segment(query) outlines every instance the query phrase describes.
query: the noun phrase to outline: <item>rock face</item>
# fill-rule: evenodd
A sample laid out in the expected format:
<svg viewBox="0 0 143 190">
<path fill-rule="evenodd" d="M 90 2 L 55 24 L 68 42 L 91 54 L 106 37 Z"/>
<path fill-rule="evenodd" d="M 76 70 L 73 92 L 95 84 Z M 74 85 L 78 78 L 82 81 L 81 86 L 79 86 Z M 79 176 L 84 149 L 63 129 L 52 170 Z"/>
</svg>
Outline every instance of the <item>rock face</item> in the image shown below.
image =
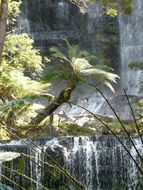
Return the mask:
<svg viewBox="0 0 143 190">
<path fill-rule="evenodd" d="M 65 177 L 63 178 L 53 171 L 53 167 L 51 167 L 51 162 L 44 152 L 49 154 L 60 164 L 69 171 L 70 174 L 74 176 L 83 183 L 89 188 L 93 190 L 97 189 L 100 190 L 110 190 L 114 187 L 117 187 L 121 189 L 127 188 L 127 186 L 134 190 L 141 190 L 143 187 L 138 183 L 140 174 L 135 165 L 135 164 L 128 154 L 123 148 L 119 142 L 112 136 L 95 136 L 91 137 L 62 137 L 56 138 L 40 139 L 34 142 L 36 146 L 28 140 L 14 141 L 0 145 L 0 150 L 6 152 L 11 151 L 24 153 L 35 157 L 26 157 L 22 154 L 20 159 L 19 157 L 13 161 L 1 164 L 1 174 L 5 175 L 26 189 L 34 189 L 38 190 L 42 189 L 39 184 L 35 184 L 14 172 L 8 172 L 4 166 L 11 168 L 23 173 L 32 178 L 39 183 L 49 188 L 60 189 L 60 184 L 62 180 L 69 182 Z M 139 158 L 131 143 L 128 138 L 124 136 L 125 137 L 120 137 L 120 139 L 128 149 L 140 167 L 141 165 Z M 141 155 L 143 155 L 143 146 L 138 138 L 133 138 L 135 144 Z M 49 174 L 48 169 L 55 174 L 58 178 L 58 180 L 53 180 Z M 12 187 L 13 187 L 13 184 L 1 178 L 2 183 L 4 183 Z M 70 185 L 72 190 L 76 189 L 74 185 Z M 47 165 L 41 161 L 45 161 L 49 164 Z M 14 189 L 20 189 L 15 186 Z"/>
<path fill-rule="evenodd" d="M 25 0 L 27 1 L 23 1 L 21 9 L 21 14 L 18 19 L 18 26 L 20 26 L 22 30 L 22 32 L 27 32 L 35 41 L 35 47 L 40 49 L 42 55 L 47 55 L 48 51 L 48 48 L 52 46 L 53 45 L 57 45 L 61 46 L 63 42 L 64 37 L 69 39 L 77 43 L 80 39 L 83 34 L 80 29 L 80 26 L 78 22 L 77 17 L 81 18 L 80 17 L 80 15 L 77 10 L 78 8 L 72 4 L 65 0 L 45 0 L 47 1 L 39 0 L 30 0 L 32 1 Z"/>
<path fill-rule="evenodd" d="M 110 41 L 109 36 L 114 34 L 115 36 L 119 35 L 115 32 L 115 34 L 111 29 L 109 32 L 107 25 L 111 26 L 115 25 L 114 28 L 114 32 L 117 27 L 118 23 L 117 19 L 113 19 L 105 16 L 102 10 L 98 5 L 93 3 L 89 6 L 89 10 L 86 14 L 82 14 L 77 6 L 73 4 L 68 0 L 34 0 L 29 1 L 25 0 L 22 4 L 21 9 L 21 13 L 18 19 L 17 25 L 21 28 L 21 32 L 26 32 L 34 39 L 35 43 L 35 47 L 40 49 L 42 55 L 47 55 L 49 47 L 54 45 L 58 46 L 65 51 L 65 43 L 63 42 L 63 38 L 67 38 L 71 43 L 80 44 L 83 49 L 89 51 L 93 53 L 104 54 L 101 52 L 101 48 L 106 45 Z M 112 54 L 113 56 L 109 55 L 114 63 L 117 65 L 118 52 L 117 48 L 114 48 L 114 55 L 112 49 Z M 116 39 L 110 46 L 114 47 L 118 42 Z M 107 57 L 108 52 L 106 52 Z M 112 58 L 114 56 L 113 60 Z"/>
<path fill-rule="evenodd" d="M 128 103 L 127 98 L 125 95 L 118 95 L 111 97 L 109 100 L 110 103 L 115 111 L 119 116 L 121 118 L 128 121 L 134 121 L 132 113 L 130 107 Z M 103 103 L 99 110 L 98 109 L 99 113 L 109 116 L 114 116 L 112 117 L 116 118 L 113 112 L 107 103 L 105 103 L 107 102 Z M 143 98 L 143 97 L 139 96 L 132 95 L 128 95 L 129 100 L 131 105 L 134 111 L 135 106 L 140 106 L 138 102 L 139 100 Z M 135 111 L 134 112 L 135 116 L 136 114 L 136 119 L 139 119 L 139 115 L 138 117 Z"/>
</svg>

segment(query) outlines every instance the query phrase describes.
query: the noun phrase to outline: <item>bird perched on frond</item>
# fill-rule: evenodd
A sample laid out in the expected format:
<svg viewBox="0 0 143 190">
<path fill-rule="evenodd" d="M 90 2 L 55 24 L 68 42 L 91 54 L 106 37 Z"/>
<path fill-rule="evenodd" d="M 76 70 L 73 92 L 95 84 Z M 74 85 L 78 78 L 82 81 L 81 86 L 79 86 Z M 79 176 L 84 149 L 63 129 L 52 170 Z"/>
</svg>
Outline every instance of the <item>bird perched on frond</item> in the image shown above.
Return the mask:
<svg viewBox="0 0 143 190">
<path fill-rule="evenodd" d="M 58 97 L 55 101 L 54 104 L 53 103 L 49 111 L 49 115 L 55 111 L 62 103 L 67 102 L 70 98 L 72 89 L 69 87 L 67 88 L 60 93 Z"/>
<path fill-rule="evenodd" d="M 69 100 L 71 95 L 71 90 L 73 90 L 69 87 L 67 88 L 60 93 L 57 99 L 57 103 L 61 104 Z"/>
</svg>

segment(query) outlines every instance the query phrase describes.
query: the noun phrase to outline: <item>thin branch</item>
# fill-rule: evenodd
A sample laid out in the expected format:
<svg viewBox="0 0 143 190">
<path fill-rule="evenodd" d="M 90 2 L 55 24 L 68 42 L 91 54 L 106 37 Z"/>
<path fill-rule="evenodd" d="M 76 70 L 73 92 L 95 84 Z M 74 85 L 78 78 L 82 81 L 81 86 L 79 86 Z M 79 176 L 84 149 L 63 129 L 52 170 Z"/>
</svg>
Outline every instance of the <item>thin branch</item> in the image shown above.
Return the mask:
<svg viewBox="0 0 143 190">
<path fill-rule="evenodd" d="M 19 188 L 23 190 L 27 190 L 21 186 L 10 179 L 5 176 L 6 175 L 0 174 L 0 176 L 4 178 L 9 181 L 15 185 Z"/>
<path fill-rule="evenodd" d="M 138 134 L 143 145 L 143 140 L 142 136 L 140 132 L 140 129 L 137 123 L 134 112 L 132 107 L 128 96 L 125 89 L 124 88 L 124 93 L 127 99 L 128 103 L 129 106 L 132 113 L 132 114 L 135 124 Z"/>
<path fill-rule="evenodd" d="M 20 175 L 25 178 L 31 181 L 41 187 L 46 190 L 50 190 L 48 188 L 44 187 L 44 186 L 33 179 L 27 176 L 26 175 L 15 170 L 7 167 L 8 166 L 4 166 L 2 167 L 10 171 L 11 172 L 18 173 L 16 174 Z"/>
</svg>

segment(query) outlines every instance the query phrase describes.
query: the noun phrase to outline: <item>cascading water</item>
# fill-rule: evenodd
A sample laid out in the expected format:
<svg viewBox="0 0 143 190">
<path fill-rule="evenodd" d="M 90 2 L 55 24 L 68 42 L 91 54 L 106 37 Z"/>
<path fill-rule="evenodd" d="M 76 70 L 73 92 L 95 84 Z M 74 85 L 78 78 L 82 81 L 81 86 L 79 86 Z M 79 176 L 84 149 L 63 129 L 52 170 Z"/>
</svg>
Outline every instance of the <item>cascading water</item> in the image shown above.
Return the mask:
<svg viewBox="0 0 143 190">
<path fill-rule="evenodd" d="M 6 143 L 0 146 L 1 151 L 5 150 L 6 151 L 10 150 L 13 151 L 23 152 L 32 156 L 34 156 L 33 162 L 28 159 L 30 158 L 23 157 L 27 166 L 23 172 L 38 182 L 34 185 L 29 181 L 21 181 L 19 176 L 17 174 L 13 173 L 8 174 L 3 167 L 4 163 L 2 164 L 2 168 L 1 172 L 12 180 L 16 181 L 17 183 L 21 185 L 25 188 L 33 188 L 37 190 L 40 190 L 41 188 L 39 184 L 49 187 L 48 179 L 52 183 L 49 177 L 47 178 L 46 168 L 47 166 L 40 161 L 42 160 L 46 162 L 46 155 L 43 155 L 43 151 L 48 153 L 58 161 L 70 174 L 74 176 L 83 183 L 87 186 L 87 189 L 110 190 L 114 187 L 119 185 L 121 182 L 128 187 L 133 190 L 142 190 L 142 185 L 140 188 L 138 183 L 140 178 L 139 172 L 136 167 L 133 161 L 128 154 L 117 140 L 112 136 L 103 136 L 99 137 L 96 136 L 92 137 L 63 137 L 47 139 L 42 139 L 35 141 L 38 147 L 32 146 L 28 140 L 22 143 L 16 142 L 15 145 L 7 144 Z M 141 163 L 136 152 L 133 147 L 131 143 L 127 137 L 120 137 L 120 139 L 128 149 L 141 168 Z M 19 158 L 11 162 L 7 165 L 13 169 L 20 170 Z M 143 146 L 138 138 L 133 138 L 136 146 L 142 156 L 143 156 Z M 56 187 L 53 182 L 54 188 L 58 190 L 58 182 Z M 2 178 L 2 182 L 8 184 Z M 76 189 L 73 185 L 72 190 Z M 38 166 L 34 164 L 38 162 Z M 120 189 L 124 189 L 123 185 Z M 18 189 L 15 186 L 14 190 Z M 14 186 L 13 185 L 9 183 L 10 186 Z M 48 164 L 50 167 L 50 162 Z"/>
<path fill-rule="evenodd" d="M 133 161 L 114 137 L 110 136 L 95 137 L 63 137 L 48 139 L 42 139 L 36 142 L 37 146 L 41 147 L 45 151 L 56 157 L 57 161 L 69 171 L 69 172 L 86 185 L 93 190 L 110 190 L 121 182 L 123 182 L 128 185 L 130 189 L 137 190 L 137 186 L 139 177 L 139 173 Z M 35 40 L 35 47 L 40 48 L 43 56 L 45 55 L 49 47 L 56 44 L 61 45 L 62 38 L 66 37 L 71 41 L 83 43 L 83 47 L 94 52 L 98 52 L 105 44 L 98 42 L 96 38 L 100 33 L 104 32 L 103 27 L 106 17 L 103 17 L 100 9 L 93 3 L 85 17 L 79 13 L 76 7 L 65 0 L 44 0 L 35 0 L 31 1 L 25 0 L 22 6 L 22 12 L 18 20 L 18 25 Z M 143 25 L 141 21 L 143 4 L 141 0 L 134 1 L 134 11 L 132 16 L 119 16 L 120 47 L 121 67 L 121 88 L 129 87 L 129 94 L 139 94 L 139 84 L 141 83 L 143 75 L 142 71 L 131 71 L 128 67 L 128 63 L 134 61 L 143 61 L 142 51 L 143 49 L 143 38 L 142 33 Z M 39 166 L 43 166 L 46 168 L 45 164 L 41 163 L 40 160 L 45 160 L 42 153 L 41 149 L 36 148 L 21 141 L 19 142 L 14 141 L 9 144 L 0 144 L 0 151 L 19 151 L 34 156 L 34 161 L 22 157 L 25 161 L 27 167 L 23 169 L 25 174 L 37 181 L 37 184 L 33 185 L 33 183 L 25 181 L 23 177 L 22 179 L 17 175 L 12 173 L 8 174 L 3 167 L 0 168 L 0 172 L 6 175 L 27 189 L 33 188 L 35 190 L 40 190 L 39 182 L 48 187 L 50 182 L 48 180 L 46 170 Z M 102 100 L 100 96 L 92 92 L 87 95 L 87 99 L 80 103 L 94 113 L 100 108 Z M 127 147 L 134 158 L 141 165 L 140 161 L 135 151 L 127 137 L 119 137 Z M 143 147 L 139 139 L 133 138 L 140 153 L 143 155 Z M 19 160 L 17 159 L 12 162 L 8 163 L 9 167 L 16 169 L 19 167 Z M 71 110 L 71 114 L 82 114 L 85 112 L 78 109 L 69 109 L 66 106 L 67 112 Z M 7 183 L 5 180 L 1 179 L 3 183 Z M 142 187 L 138 187 L 138 190 L 142 190 Z M 83 27 L 86 31 L 82 31 Z M 5 165 L 1 162 L 1 166 Z M 15 187 L 14 190 L 19 189 Z M 8 184 L 13 187 L 9 182 Z M 80 18 L 80 22 L 77 20 Z"/>
<path fill-rule="evenodd" d="M 141 87 L 143 86 L 141 86 L 143 82 L 143 71 L 139 70 L 131 70 L 128 66 L 129 63 L 134 62 L 139 62 L 143 64 L 143 20 L 142 22 L 143 16 L 143 1 L 141 0 L 137 0 L 133 2 L 133 11 L 131 15 L 129 16 L 120 15 L 119 18 L 119 24 L 120 42 L 120 46 L 121 66 L 121 88 L 127 88 L 128 95 L 129 94 L 135 94 L 137 95 L 142 94 Z"/>
<path fill-rule="evenodd" d="M 48 49 L 53 45 L 60 45 L 63 40 L 61 39 L 66 38 L 67 38 L 73 41 L 78 41 L 81 37 L 82 33 L 78 25 L 79 25 L 75 17 L 78 14 L 76 6 L 75 6 L 67 1 L 63 0 L 54 0 L 56 1 L 48 0 L 44 1 L 40 0 L 32 0 L 30 1 L 26 0 L 22 2 L 21 13 L 17 21 L 17 24 L 20 29 L 21 27 L 21 32 L 27 32 L 29 36 L 33 38 L 35 43 L 35 47 L 39 49 L 42 55 L 46 55 L 47 57 Z"/>
</svg>

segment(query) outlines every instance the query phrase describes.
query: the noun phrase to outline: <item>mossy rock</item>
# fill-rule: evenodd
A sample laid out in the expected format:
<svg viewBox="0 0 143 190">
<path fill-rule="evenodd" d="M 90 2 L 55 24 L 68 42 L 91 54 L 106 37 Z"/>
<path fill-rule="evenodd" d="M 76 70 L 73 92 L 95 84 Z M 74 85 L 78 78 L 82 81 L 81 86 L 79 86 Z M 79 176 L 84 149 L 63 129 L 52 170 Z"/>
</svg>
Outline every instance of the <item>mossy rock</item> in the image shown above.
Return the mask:
<svg viewBox="0 0 143 190">
<path fill-rule="evenodd" d="M 58 132 L 60 136 L 66 136 L 70 135 L 75 136 L 91 136 L 95 135 L 95 131 L 92 129 L 88 127 L 82 127 L 76 124 L 72 123 L 63 123 L 65 124 L 61 124 L 58 129 Z"/>
</svg>

